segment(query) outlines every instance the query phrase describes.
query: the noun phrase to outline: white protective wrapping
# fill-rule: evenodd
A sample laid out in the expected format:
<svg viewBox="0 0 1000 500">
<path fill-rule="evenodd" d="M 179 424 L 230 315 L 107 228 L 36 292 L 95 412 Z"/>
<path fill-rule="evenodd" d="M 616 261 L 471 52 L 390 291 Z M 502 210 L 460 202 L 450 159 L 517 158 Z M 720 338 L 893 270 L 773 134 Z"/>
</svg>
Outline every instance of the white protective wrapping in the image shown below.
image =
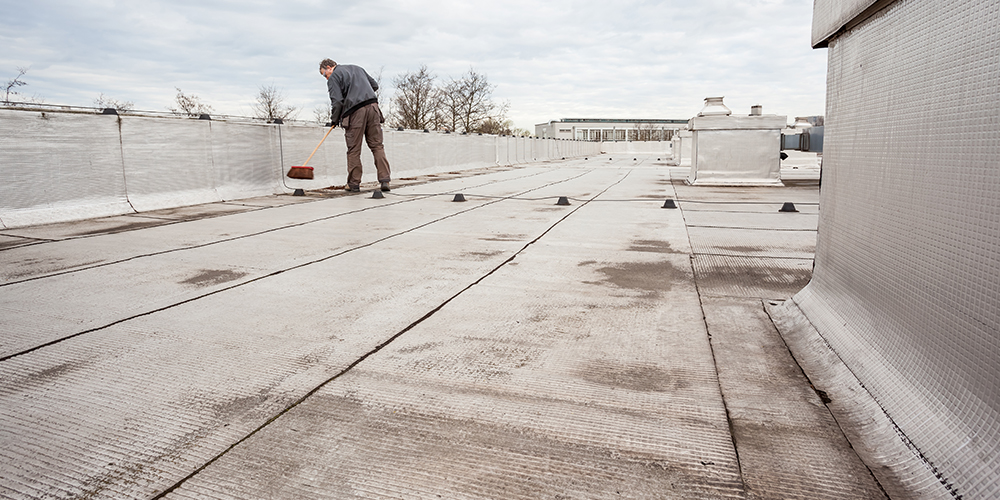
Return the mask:
<svg viewBox="0 0 1000 500">
<path fill-rule="evenodd" d="M 346 184 L 346 149 L 343 129 L 336 127 L 327 136 L 328 126 L 286 124 L 276 127 L 280 136 L 281 178 L 285 186 L 292 189 L 311 189 Z M 285 175 L 292 166 L 304 166 L 311 166 L 314 170 L 314 180 L 290 179 Z M 366 159 L 363 148 L 362 160 L 368 165 L 372 165 L 370 154 Z M 315 153 L 309 158 L 315 148 Z"/>
<path fill-rule="evenodd" d="M 780 185 L 780 132 L 787 122 L 786 117 L 777 115 L 739 116 L 716 115 L 712 116 L 697 116 L 691 119 L 689 125 L 692 135 L 691 144 L 691 167 L 687 182 L 694 185 Z"/>
<path fill-rule="evenodd" d="M 221 196 L 215 188 L 215 175 L 212 154 L 210 121 L 128 116 L 121 116 L 122 153 L 128 198 L 133 207 L 140 212 L 189 205 L 221 201 Z"/>
<path fill-rule="evenodd" d="M 680 167 L 690 167 L 692 162 L 692 141 L 693 133 L 689 130 L 683 130 L 678 133 L 680 144 L 678 150 L 678 154 L 676 158 Z"/>
<path fill-rule="evenodd" d="M 650 154 L 661 155 L 668 158 L 672 155 L 672 141 L 619 141 L 615 142 L 603 142 L 601 148 L 603 153 L 607 153 L 611 154 L 616 153 L 639 154 L 645 155 Z"/>
<path fill-rule="evenodd" d="M 943 2 L 899 0 L 849 31 L 830 40 L 825 144 L 817 251 L 812 282 L 793 299 L 948 489 L 961 498 L 1000 498 L 1000 110 L 1000 11 L 995 0 L 962 0 Z"/>
<path fill-rule="evenodd" d="M 129 213 L 133 211 L 126 198 L 125 178 L 122 169 L 122 155 L 118 116 L 30 111 L 0 110 L 0 221 L 3 227 L 18 227 L 49 222 L 55 220 L 76 220 Z"/>
<path fill-rule="evenodd" d="M 681 143 L 681 137 L 679 132 L 672 137 L 671 142 L 671 157 L 668 162 L 668 164 L 673 165 L 679 165 L 680 161 Z"/>
<path fill-rule="evenodd" d="M 255 123 L 234 123 L 222 121 L 211 121 L 210 125 L 213 168 L 215 175 L 216 190 L 223 200 L 232 200 L 273 194 L 284 173 L 274 166 L 281 164 L 279 131 L 277 126 Z"/>
<path fill-rule="evenodd" d="M 88 112 L 58 110 L 0 109 L 0 229 L 67 221 L 283 193 L 299 188 L 314 189 L 346 184 L 346 148 L 343 129 L 336 127 L 309 160 L 328 128 L 309 124 L 268 124 L 257 122 L 196 119 L 176 116 L 104 115 Z M 467 169 L 524 163 L 599 152 L 600 143 L 523 138 L 384 130 L 384 142 L 393 178 Z M 376 173 L 370 149 L 362 146 L 363 182 L 375 182 Z M 314 168 L 314 180 L 289 179 L 285 175 L 289 168 L 306 163 Z"/>
<path fill-rule="evenodd" d="M 500 136 L 496 138 L 496 161 L 498 165 L 511 165 L 510 157 L 512 145 L 511 142 L 511 137 L 507 136 Z"/>
<path fill-rule="evenodd" d="M 532 139 L 532 159 L 535 161 L 544 161 L 552 158 L 552 140 L 538 139 Z"/>
</svg>

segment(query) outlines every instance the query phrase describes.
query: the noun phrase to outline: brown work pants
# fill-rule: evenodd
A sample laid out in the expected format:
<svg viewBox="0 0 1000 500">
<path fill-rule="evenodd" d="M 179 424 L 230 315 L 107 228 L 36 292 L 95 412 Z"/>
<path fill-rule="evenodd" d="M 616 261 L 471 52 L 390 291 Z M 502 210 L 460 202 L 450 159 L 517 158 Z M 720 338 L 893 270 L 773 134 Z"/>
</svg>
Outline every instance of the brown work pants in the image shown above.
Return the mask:
<svg viewBox="0 0 1000 500">
<path fill-rule="evenodd" d="M 384 151 L 382 125 L 381 127 L 382 115 L 377 103 L 372 103 L 356 110 L 341 121 L 344 128 L 347 147 L 347 159 L 348 175 L 347 184 L 352 187 L 360 185 L 362 177 L 362 164 L 361 160 L 362 144 L 362 138 L 365 138 L 374 158 L 378 182 L 390 182 L 390 167 Z"/>
</svg>

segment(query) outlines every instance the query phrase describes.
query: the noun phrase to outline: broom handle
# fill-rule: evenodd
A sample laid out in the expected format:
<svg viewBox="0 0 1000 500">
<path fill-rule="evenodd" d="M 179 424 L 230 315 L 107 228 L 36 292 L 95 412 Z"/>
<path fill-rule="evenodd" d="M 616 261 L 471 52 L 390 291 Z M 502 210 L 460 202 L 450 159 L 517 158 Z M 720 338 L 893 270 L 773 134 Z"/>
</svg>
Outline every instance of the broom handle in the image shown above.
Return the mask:
<svg viewBox="0 0 1000 500">
<path fill-rule="evenodd" d="M 335 127 L 337 125 L 333 125 L 329 129 L 316 147 L 303 164 L 303 166 L 307 165 L 315 153 Z"/>
</svg>

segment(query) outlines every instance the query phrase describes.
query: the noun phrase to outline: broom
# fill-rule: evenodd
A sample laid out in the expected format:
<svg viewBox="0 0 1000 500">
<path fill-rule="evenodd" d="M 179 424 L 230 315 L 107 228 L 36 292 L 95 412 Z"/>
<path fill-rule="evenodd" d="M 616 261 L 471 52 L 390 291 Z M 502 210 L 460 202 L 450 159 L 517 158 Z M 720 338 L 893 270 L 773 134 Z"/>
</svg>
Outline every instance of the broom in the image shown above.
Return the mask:
<svg viewBox="0 0 1000 500">
<path fill-rule="evenodd" d="M 314 179 L 314 169 L 310 166 L 306 166 L 315 153 L 325 140 L 329 134 L 337 126 L 333 124 L 313 151 L 309 156 L 302 166 L 292 166 L 286 175 L 290 178 L 301 179 Z"/>
</svg>

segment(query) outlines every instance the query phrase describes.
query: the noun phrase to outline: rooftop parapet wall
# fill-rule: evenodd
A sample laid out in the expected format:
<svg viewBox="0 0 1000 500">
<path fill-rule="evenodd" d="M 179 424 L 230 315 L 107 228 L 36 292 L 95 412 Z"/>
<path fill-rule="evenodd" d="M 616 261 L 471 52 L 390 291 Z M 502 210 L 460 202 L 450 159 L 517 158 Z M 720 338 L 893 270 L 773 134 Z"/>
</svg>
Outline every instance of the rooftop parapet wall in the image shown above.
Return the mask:
<svg viewBox="0 0 1000 500">
<path fill-rule="evenodd" d="M 127 198 L 118 118 L 114 116 L 87 115 L 75 113 L 30 112 L 0 110 L 0 219 L 5 227 L 24 226 L 52 221 L 80 219 L 121 214 L 133 211 Z"/>
<path fill-rule="evenodd" d="M 899 0 L 829 41 L 828 89 L 820 215 L 814 275 L 809 285 L 793 299 L 904 436 L 922 475 L 905 475 L 892 488 L 892 480 L 883 482 L 890 494 L 904 490 L 900 498 L 1000 498 L 1000 325 L 1000 104 L 1000 21 L 995 0 L 964 0 L 945 3 Z M 843 12 L 855 12 L 863 3 L 837 3 Z M 834 3 L 816 1 L 817 20 Z M 893 464 L 869 464 L 877 475 Z"/>
<path fill-rule="evenodd" d="M 116 215 L 289 192 L 297 188 L 314 189 L 343 184 L 346 178 L 346 155 L 342 128 L 334 129 L 309 163 L 315 168 L 315 179 L 310 181 L 285 178 L 287 168 L 303 163 L 325 134 L 326 127 L 304 124 L 271 124 L 242 120 L 201 120 L 184 117 L 100 114 L 96 111 L 0 108 L 0 227 L 8 228 Z M 430 133 L 385 129 L 384 142 L 394 177 L 599 154 L 601 143 L 532 138 Z M 363 147 L 364 182 L 376 180 L 371 153 Z"/>
<path fill-rule="evenodd" d="M 662 155 L 663 157 L 668 158 L 672 155 L 672 141 L 616 141 L 612 142 L 602 142 L 601 152 L 606 153 L 619 153 L 652 154 Z"/>
</svg>

